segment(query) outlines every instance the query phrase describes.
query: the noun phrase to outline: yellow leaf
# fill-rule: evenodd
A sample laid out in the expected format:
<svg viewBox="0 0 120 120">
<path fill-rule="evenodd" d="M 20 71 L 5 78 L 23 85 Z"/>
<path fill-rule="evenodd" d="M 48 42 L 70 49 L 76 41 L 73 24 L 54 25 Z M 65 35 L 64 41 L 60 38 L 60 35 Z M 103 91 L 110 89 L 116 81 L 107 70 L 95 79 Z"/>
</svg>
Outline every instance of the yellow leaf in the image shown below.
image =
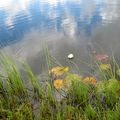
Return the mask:
<svg viewBox="0 0 120 120">
<path fill-rule="evenodd" d="M 101 70 L 107 70 L 111 68 L 111 65 L 109 64 L 100 64 L 100 66 L 99 66 Z"/>
<path fill-rule="evenodd" d="M 55 82 L 53 84 L 56 89 L 61 89 L 63 86 L 63 80 L 62 79 L 58 79 L 53 81 Z"/>
<path fill-rule="evenodd" d="M 94 86 L 97 82 L 97 81 L 95 77 L 85 77 L 83 80 L 84 82 L 88 84 L 93 84 Z"/>
<path fill-rule="evenodd" d="M 56 76 L 59 76 L 69 71 L 69 68 L 67 67 L 62 67 L 58 66 L 53 68 L 50 70 L 50 73 Z"/>
</svg>

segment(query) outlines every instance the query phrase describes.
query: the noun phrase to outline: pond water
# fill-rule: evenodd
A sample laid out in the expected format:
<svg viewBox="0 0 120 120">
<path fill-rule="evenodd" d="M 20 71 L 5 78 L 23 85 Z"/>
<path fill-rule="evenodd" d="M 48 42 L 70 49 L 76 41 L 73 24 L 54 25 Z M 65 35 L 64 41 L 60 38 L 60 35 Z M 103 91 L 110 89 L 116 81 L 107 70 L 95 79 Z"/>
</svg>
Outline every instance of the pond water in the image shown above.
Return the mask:
<svg viewBox="0 0 120 120">
<path fill-rule="evenodd" d="M 120 55 L 119 53 L 120 49 L 119 44 L 120 46 L 120 0 L 0 0 L 0 48 L 11 54 L 19 59 L 23 59 L 28 61 L 35 72 L 37 74 L 44 70 L 45 66 L 45 60 L 44 49 L 47 44 L 49 51 L 55 59 L 64 65 L 68 65 L 67 54 L 73 53 L 75 57 L 74 61 L 78 66 L 83 67 L 83 63 L 80 61 L 86 61 L 86 62 L 90 61 L 90 55 L 93 51 L 97 51 L 99 53 L 103 52 L 110 55 L 112 50 L 119 59 Z"/>
</svg>

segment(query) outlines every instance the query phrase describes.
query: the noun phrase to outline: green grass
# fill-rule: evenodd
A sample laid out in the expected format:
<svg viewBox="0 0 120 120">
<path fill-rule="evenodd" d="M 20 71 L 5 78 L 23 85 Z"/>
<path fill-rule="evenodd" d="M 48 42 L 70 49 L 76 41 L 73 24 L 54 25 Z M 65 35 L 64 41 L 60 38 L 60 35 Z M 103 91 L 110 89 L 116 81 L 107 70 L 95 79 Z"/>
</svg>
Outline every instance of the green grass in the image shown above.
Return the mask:
<svg viewBox="0 0 120 120">
<path fill-rule="evenodd" d="M 63 79 L 63 82 L 67 77 L 67 86 L 64 81 L 64 85 L 61 89 L 56 89 L 54 85 L 55 76 L 46 73 L 47 78 L 42 82 L 35 76 L 30 67 L 27 63 L 22 61 L 18 64 L 21 64 L 25 73 L 26 77 L 22 76 L 18 66 L 14 60 L 10 57 L 1 53 L 0 64 L 0 72 L 1 70 L 0 77 L 0 120 L 120 120 L 120 84 L 118 81 L 119 75 L 116 74 L 116 70 L 120 68 L 117 63 L 113 59 L 110 63 L 112 67 L 111 69 L 104 71 L 99 67 L 100 63 L 96 63 L 96 66 L 98 66 L 98 70 L 100 74 L 100 80 L 95 85 L 86 83 L 84 82 L 82 77 L 78 77 L 73 73 L 69 71 L 65 73 L 57 79 Z M 50 60 L 50 55 L 46 54 L 48 69 L 48 73 L 53 66 Z"/>
</svg>

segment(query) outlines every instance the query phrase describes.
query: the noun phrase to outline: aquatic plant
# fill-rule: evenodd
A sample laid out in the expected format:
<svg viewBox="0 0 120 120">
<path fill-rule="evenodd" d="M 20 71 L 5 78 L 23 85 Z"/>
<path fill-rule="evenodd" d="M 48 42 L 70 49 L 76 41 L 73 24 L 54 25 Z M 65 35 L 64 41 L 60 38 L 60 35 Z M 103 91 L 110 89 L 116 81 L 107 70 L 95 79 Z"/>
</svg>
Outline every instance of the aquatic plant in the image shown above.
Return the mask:
<svg viewBox="0 0 120 120">
<path fill-rule="evenodd" d="M 103 62 L 108 61 L 109 60 L 109 56 L 106 54 L 96 54 L 95 56 L 96 60 Z"/>
<path fill-rule="evenodd" d="M 36 75 L 35 76 L 30 67 L 27 63 L 23 61 L 19 63 L 22 67 L 22 71 L 24 71 L 25 76 L 22 76 L 21 71 L 17 64 L 15 60 L 5 54 L 1 54 L 0 63 L 0 71 L 1 69 L 0 78 L 0 119 L 3 120 L 61 120 L 119 120 L 120 116 L 120 86 L 118 77 L 114 73 L 118 74 L 120 68 L 114 63 L 115 67 L 110 63 L 97 63 L 96 65 L 102 77 L 98 78 L 93 75 L 88 76 L 72 72 L 71 73 L 70 68 L 58 65 L 55 67 L 51 65 L 49 59 L 49 68 L 46 74 L 47 78 L 42 80 L 38 79 Z M 107 72 L 106 69 L 110 69 Z"/>
<path fill-rule="evenodd" d="M 100 66 L 99 66 L 101 70 L 108 70 L 112 67 L 111 66 L 110 64 L 100 64 Z"/>
</svg>

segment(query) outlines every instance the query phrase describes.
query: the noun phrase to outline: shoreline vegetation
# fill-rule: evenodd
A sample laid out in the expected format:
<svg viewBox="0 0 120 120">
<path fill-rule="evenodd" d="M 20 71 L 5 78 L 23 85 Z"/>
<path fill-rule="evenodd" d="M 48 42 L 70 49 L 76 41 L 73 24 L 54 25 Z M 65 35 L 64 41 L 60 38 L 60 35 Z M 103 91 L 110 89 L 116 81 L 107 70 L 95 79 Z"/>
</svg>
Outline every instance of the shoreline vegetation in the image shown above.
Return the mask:
<svg viewBox="0 0 120 120">
<path fill-rule="evenodd" d="M 46 53 L 46 63 L 48 67 L 48 70 L 45 77 L 46 77 L 44 81 L 39 80 L 36 75 L 35 76 L 30 67 L 27 63 L 23 61 L 18 64 L 21 64 L 25 73 L 26 77 L 24 78 L 21 74 L 20 70 L 15 60 L 7 55 L 0 53 L 0 120 L 119 120 L 120 118 L 120 68 L 116 61 L 115 61 L 114 57 L 108 59 L 108 55 L 96 55 L 96 60 L 94 63 L 92 72 L 98 71 L 99 75 L 98 79 L 95 75 L 83 76 L 82 74 L 78 73 L 71 72 L 70 68 L 66 66 L 56 65 L 52 66 L 50 56 Z"/>
</svg>

